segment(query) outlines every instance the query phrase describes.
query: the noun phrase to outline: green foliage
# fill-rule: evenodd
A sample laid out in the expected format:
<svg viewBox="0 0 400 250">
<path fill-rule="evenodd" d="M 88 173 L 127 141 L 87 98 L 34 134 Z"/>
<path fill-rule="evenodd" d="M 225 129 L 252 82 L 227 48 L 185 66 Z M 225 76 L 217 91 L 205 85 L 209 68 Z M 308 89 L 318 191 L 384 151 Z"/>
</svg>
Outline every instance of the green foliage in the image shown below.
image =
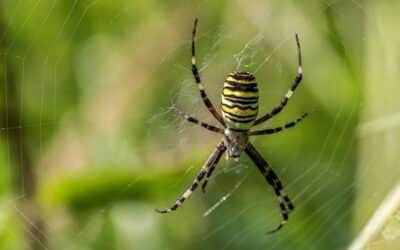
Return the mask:
<svg viewBox="0 0 400 250">
<path fill-rule="evenodd" d="M 90 211 L 105 207 L 108 207 L 117 202 L 132 201 L 140 202 L 153 200 L 164 193 L 159 191 L 171 185 L 182 175 L 183 170 L 163 171 L 154 171 L 144 174 L 139 174 L 132 171 L 124 170 L 112 170 L 119 168 L 112 167 L 96 170 L 86 171 L 83 173 L 66 176 L 47 181 L 40 187 L 39 194 L 39 199 L 46 209 L 68 208 L 73 211 L 86 213 Z"/>
<path fill-rule="evenodd" d="M 369 125 L 358 130 L 360 116 L 378 118 L 384 108 L 388 114 L 398 112 L 398 105 L 388 105 L 388 100 L 396 100 L 398 86 L 382 91 L 380 76 L 387 73 L 384 83 L 396 83 L 396 53 L 388 52 L 398 47 L 396 27 L 398 5 L 391 1 L 372 4 L 367 1 L 198 1 L 191 3 L 184 1 L 126 1 L 118 0 L 52 1 L 27 0 L 0 2 L 0 225 L 0 249 L 141 249 L 278 249 L 342 249 L 350 243 L 392 184 L 385 179 L 397 180 L 393 162 L 398 162 L 397 151 L 380 140 L 394 135 L 387 134 L 360 140 L 359 131 L 368 131 Z M 215 124 L 201 102 L 190 71 L 190 40 L 193 21 L 196 16 L 200 19 L 197 41 L 198 62 L 205 87 L 213 103 L 218 106 L 223 81 L 227 73 L 236 70 L 247 70 L 255 73 L 260 89 L 260 113 L 266 112 L 276 105 L 287 90 L 296 73 L 296 49 L 293 33 L 300 34 L 304 60 L 304 80 L 284 111 L 263 127 L 273 127 L 291 121 L 307 111 L 311 113 L 300 125 L 281 134 L 255 138 L 254 143 L 278 174 L 296 207 L 287 224 L 278 234 L 265 237 L 263 233 L 277 224 L 280 218 L 274 193 L 246 156 L 238 164 L 221 160 L 204 196 L 198 190 L 177 213 L 162 216 L 154 212 L 154 208 L 169 205 L 187 188 L 221 136 L 183 123 L 171 107 L 176 106 L 202 120 Z M 202 215 L 229 193 L 230 197 L 207 216 Z M 364 205 L 371 200 L 372 192 L 374 202 L 367 209 Z M 392 24 L 380 27 L 381 19 Z M 389 176 L 380 178 L 383 167 Z M 391 58 L 382 63 L 380 58 Z"/>
</svg>

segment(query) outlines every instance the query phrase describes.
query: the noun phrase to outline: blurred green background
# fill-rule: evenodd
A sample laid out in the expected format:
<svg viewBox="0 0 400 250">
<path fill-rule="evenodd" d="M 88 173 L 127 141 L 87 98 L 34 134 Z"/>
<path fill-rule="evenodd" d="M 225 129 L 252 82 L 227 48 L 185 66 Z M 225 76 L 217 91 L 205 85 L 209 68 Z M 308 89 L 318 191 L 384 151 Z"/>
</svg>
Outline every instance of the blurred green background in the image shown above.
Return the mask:
<svg viewBox="0 0 400 250">
<path fill-rule="evenodd" d="M 399 2 L 366 0 L 298 1 L 259 0 L 253 1 L 196 1 L 48 0 L 0 1 L 0 249 L 55 249 L 59 250 L 114 249 L 219 249 L 345 249 L 356 236 L 375 209 L 400 176 L 398 151 L 399 131 L 398 68 L 400 64 Z M 285 227 L 278 233 L 268 236 L 264 234 L 280 222 L 279 208 L 273 192 L 246 156 L 238 163 L 221 160 L 205 195 L 198 191 L 177 212 L 167 215 L 156 214 L 153 209 L 169 206 L 187 187 L 221 137 L 184 122 L 174 110 L 176 106 L 205 121 L 216 124 L 202 103 L 190 71 L 190 39 L 194 17 L 199 17 L 197 44 L 197 59 L 206 91 L 217 106 L 223 81 L 228 73 L 235 70 L 254 71 L 259 84 L 261 114 L 275 106 L 286 92 L 295 76 L 297 67 L 294 33 L 299 33 L 304 57 L 304 80 L 284 111 L 263 127 L 273 127 L 295 119 L 304 112 L 311 112 L 310 116 L 295 128 L 279 134 L 254 138 L 254 143 L 278 174 L 296 207 Z"/>
</svg>

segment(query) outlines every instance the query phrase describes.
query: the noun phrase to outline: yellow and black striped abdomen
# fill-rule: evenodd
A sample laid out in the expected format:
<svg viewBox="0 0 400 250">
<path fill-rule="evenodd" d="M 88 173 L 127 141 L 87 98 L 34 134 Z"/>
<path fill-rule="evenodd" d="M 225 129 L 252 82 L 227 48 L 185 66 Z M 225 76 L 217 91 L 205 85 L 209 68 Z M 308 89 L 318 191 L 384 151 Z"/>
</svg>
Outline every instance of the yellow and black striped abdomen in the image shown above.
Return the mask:
<svg viewBox="0 0 400 250">
<path fill-rule="evenodd" d="M 228 128 L 239 130 L 249 130 L 258 114 L 258 87 L 254 76 L 248 72 L 234 72 L 229 74 L 224 83 L 223 91 L 221 97 L 221 112 Z"/>
</svg>

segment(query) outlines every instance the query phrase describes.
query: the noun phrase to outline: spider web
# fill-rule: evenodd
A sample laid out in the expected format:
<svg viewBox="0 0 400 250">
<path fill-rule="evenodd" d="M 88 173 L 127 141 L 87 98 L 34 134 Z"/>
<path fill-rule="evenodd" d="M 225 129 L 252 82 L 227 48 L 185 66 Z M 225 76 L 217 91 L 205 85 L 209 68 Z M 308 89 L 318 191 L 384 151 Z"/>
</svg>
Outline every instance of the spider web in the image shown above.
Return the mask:
<svg viewBox="0 0 400 250">
<path fill-rule="evenodd" d="M 1 139 L 2 184 L 0 243 L 2 249 L 98 249 L 179 249 L 265 249 L 266 244 L 271 249 L 344 249 L 353 237 L 350 221 L 357 183 L 376 162 L 371 162 L 355 176 L 357 147 L 356 126 L 363 107 L 360 90 L 351 84 L 361 84 L 362 77 L 358 73 L 362 58 L 361 48 L 346 54 L 336 40 L 338 33 L 343 32 L 360 44 L 365 38 L 361 28 L 353 36 L 326 20 L 327 12 L 335 14 L 339 24 L 350 19 L 355 27 L 369 17 L 362 1 L 318 1 L 309 6 L 293 3 L 281 4 L 276 1 L 257 1 L 252 6 L 240 1 L 225 5 L 226 12 L 219 21 L 212 20 L 210 1 L 202 1 L 193 6 L 175 3 L 165 7 L 152 2 L 144 3 L 101 1 L 18 0 L 0 3 L 4 8 L 0 32 L 1 82 L 3 87 Z M 275 235 L 264 237 L 264 233 L 279 223 L 280 214 L 274 193 L 247 158 L 235 163 L 221 159 L 204 196 L 198 189 L 177 213 L 165 219 L 154 213 L 153 208 L 174 200 L 187 186 L 220 137 L 184 122 L 176 111 L 176 107 L 211 124 L 217 124 L 204 108 L 189 69 L 190 25 L 182 25 L 182 17 L 186 21 L 192 19 L 188 9 L 197 13 L 200 19 L 197 41 L 200 73 L 209 96 L 217 107 L 223 80 L 233 69 L 255 72 L 260 88 L 260 113 L 265 113 L 278 103 L 289 87 L 295 75 L 297 66 L 294 33 L 299 33 L 303 51 L 305 78 L 284 111 L 259 128 L 274 127 L 295 119 L 305 111 L 312 111 L 311 116 L 294 128 L 277 135 L 256 137 L 252 141 L 278 175 L 296 207 L 284 229 Z M 56 198 L 65 194 L 61 187 L 53 193 L 46 189 L 48 182 L 63 181 L 64 177 L 115 170 L 130 174 L 131 168 L 139 173 L 106 195 L 121 195 L 141 188 L 140 183 L 148 177 L 147 171 L 157 172 L 176 164 L 175 168 L 184 168 L 169 185 L 153 185 L 166 196 L 124 200 L 78 212 Z M 314 26 L 310 16 L 326 21 L 326 25 Z M 59 209 L 54 209 L 45 202 L 55 198 Z M 81 187 L 84 193 L 93 179 L 87 178 Z M 103 183 L 108 178 L 98 177 L 97 181 Z M 160 44 L 160 37 L 168 38 Z"/>
<path fill-rule="evenodd" d="M 284 173 L 291 168 L 303 168 L 302 172 L 286 184 L 288 190 L 310 177 L 311 181 L 305 185 L 303 183 L 300 190 L 293 198 L 296 204 L 300 203 L 297 209 L 301 210 L 313 205 L 313 200 L 322 194 L 333 192 L 334 182 L 343 182 L 345 188 L 340 187 L 340 191 L 325 200 L 323 204 L 317 204 L 318 208 L 306 215 L 304 222 L 296 226 L 292 226 L 288 234 L 295 234 L 311 226 L 317 216 L 323 218 L 301 238 L 297 239 L 296 244 L 302 241 L 307 242 L 310 238 L 315 240 L 315 249 L 320 249 L 319 244 L 338 232 L 341 237 L 334 245 L 334 249 L 343 248 L 349 240 L 346 236 L 345 228 L 349 226 L 346 222 L 350 215 L 350 211 L 347 207 L 351 205 L 356 185 L 351 179 L 345 180 L 342 170 L 355 164 L 354 157 L 354 149 L 357 144 L 357 138 L 353 137 L 349 140 L 347 136 L 354 128 L 355 122 L 361 109 L 361 102 L 359 98 L 354 98 L 346 103 L 342 103 L 330 110 L 332 115 L 330 125 L 323 130 L 323 138 L 320 142 L 321 146 L 318 151 L 314 153 L 315 157 L 307 162 L 301 162 L 302 146 L 290 152 L 293 163 L 280 171 Z M 240 50 L 232 53 L 235 64 L 232 68 L 257 72 L 269 64 L 282 75 L 292 74 L 296 70 L 289 71 L 282 68 L 284 63 L 274 58 L 275 53 L 288 45 L 289 41 L 293 41 L 293 32 L 285 37 L 268 51 L 262 46 L 265 41 L 261 31 L 247 41 Z M 255 234 L 264 231 L 266 227 L 265 222 L 276 221 L 277 214 L 270 213 L 262 218 L 233 232 L 230 240 L 224 243 L 222 249 L 231 249 L 236 246 L 249 247 L 244 244 L 249 242 Z M 227 216 L 222 219 L 222 223 L 203 235 L 203 240 L 209 241 L 234 224 L 241 218 L 246 218 L 243 214 L 249 213 L 256 207 L 263 207 L 275 201 L 272 199 L 264 202 L 258 201 L 245 206 L 231 217 Z M 215 203 L 211 203 L 203 215 L 207 217 L 214 213 L 218 213 L 219 218 L 223 213 L 217 209 L 225 204 L 240 188 L 247 178 L 246 172 L 244 178 L 239 180 L 229 188 L 219 186 L 219 198 Z M 340 6 L 340 1 L 326 2 L 324 7 L 316 10 L 321 15 L 328 8 L 335 8 L 335 4 Z M 218 68 L 218 64 L 206 60 L 201 67 L 202 71 L 208 68 Z M 272 245 L 268 243 L 270 249 L 281 249 L 284 244 L 283 240 L 277 240 Z M 365 13 L 360 2 L 353 1 L 354 9 L 364 15 Z M 222 171 L 213 177 L 216 179 L 232 167 L 223 164 Z M 203 104 L 196 98 L 197 102 L 189 109 L 195 112 Z M 180 93 L 183 98 L 189 96 L 186 84 Z M 248 168 L 253 168 L 247 164 L 237 167 L 239 175 L 243 174 L 242 166 Z M 323 112 L 313 107 L 315 116 Z M 310 245 L 304 244 L 301 248 L 310 249 Z M 216 91 L 209 87 L 209 95 Z M 285 94 L 286 89 L 278 92 Z M 217 52 L 212 51 L 214 57 Z M 225 35 L 229 41 L 229 35 Z M 264 242 L 270 242 L 269 238 Z M 293 247 L 300 249 L 298 245 Z M 275 153 L 269 150 L 270 154 Z"/>
</svg>

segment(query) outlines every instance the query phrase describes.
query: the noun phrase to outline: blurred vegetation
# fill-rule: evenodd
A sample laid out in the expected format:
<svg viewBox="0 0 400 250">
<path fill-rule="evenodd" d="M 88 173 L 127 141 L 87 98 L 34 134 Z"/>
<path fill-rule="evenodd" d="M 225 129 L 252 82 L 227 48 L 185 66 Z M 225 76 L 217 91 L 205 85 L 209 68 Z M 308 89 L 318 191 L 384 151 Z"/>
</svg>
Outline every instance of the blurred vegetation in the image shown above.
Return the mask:
<svg viewBox="0 0 400 250">
<path fill-rule="evenodd" d="M 390 118 L 398 112 L 397 88 L 398 36 L 396 29 L 400 7 L 396 1 L 260 1 L 201 1 L 190 3 L 186 1 L 113 1 L 109 0 L 59 1 L 24 0 L 20 1 L 1 1 L 0 8 L 0 203 L 0 249 L 119 249 L 318 249 L 343 249 L 350 244 L 399 177 L 397 143 L 387 139 L 399 131 L 398 121 L 388 132 L 374 134 L 374 140 L 363 136 L 366 124 L 385 115 Z M 186 188 L 218 141 L 219 136 L 184 123 L 171 107 L 177 106 L 203 120 L 215 124 L 201 102 L 190 72 L 190 35 L 195 16 L 200 19 L 197 43 L 201 75 L 210 97 L 217 106 L 222 84 L 228 72 L 239 70 L 254 71 L 259 82 L 261 114 L 275 106 L 289 87 L 297 71 L 294 32 L 299 33 L 304 57 L 304 80 L 284 112 L 263 127 L 271 127 L 287 123 L 308 110 L 312 115 L 295 128 L 276 135 L 255 138 L 254 143 L 279 175 L 296 207 L 287 224 L 279 233 L 268 237 L 263 234 L 280 222 L 279 210 L 273 192 L 246 157 L 236 164 L 222 159 L 205 195 L 197 191 L 178 212 L 168 215 L 155 214 L 154 208 L 170 205 Z M 203 215 L 227 194 L 232 195 L 208 215 Z M 387 94 L 383 86 L 386 82 L 391 86 Z"/>
</svg>

